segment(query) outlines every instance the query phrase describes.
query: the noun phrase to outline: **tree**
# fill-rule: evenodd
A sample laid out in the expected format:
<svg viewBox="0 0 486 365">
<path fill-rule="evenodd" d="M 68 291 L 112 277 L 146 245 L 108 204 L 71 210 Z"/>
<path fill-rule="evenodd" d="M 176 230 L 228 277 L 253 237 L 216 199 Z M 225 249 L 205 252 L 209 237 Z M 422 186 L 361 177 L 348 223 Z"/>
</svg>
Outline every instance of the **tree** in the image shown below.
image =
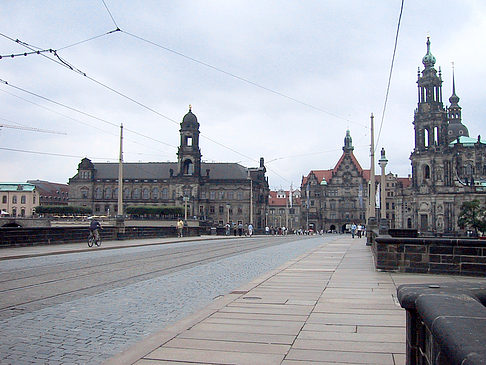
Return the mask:
<svg viewBox="0 0 486 365">
<path fill-rule="evenodd" d="M 486 209 L 484 206 L 482 207 L 479 200 L 474 200 L 469 202 L 464 202 L 461 207 L 461 210 L 458 219 L 458 225 L 462 228 L 468 227 L 473 228 L 477 236 L 478 231 L 482 233 L 486 232 Z"/>
</svg>

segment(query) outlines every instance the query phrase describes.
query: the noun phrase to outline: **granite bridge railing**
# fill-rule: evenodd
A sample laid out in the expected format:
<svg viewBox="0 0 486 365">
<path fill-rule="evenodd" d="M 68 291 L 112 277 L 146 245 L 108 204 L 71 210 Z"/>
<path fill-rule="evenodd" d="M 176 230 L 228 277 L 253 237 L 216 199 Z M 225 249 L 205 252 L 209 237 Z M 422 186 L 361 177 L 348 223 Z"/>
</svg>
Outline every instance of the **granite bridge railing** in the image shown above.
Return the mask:
<svg viewBox="0 0 486 365">
<path fill-rule="evenodd" d="M 407 328 L 406 347 L 406 365 L 450 365 L 454 364 L 469 365 L 486 364 L 486 283 L 478 284 L 462 282 L 456 283 L 428 284 L 409 284 L 399 286 L 397 292 L 401 306 L 406 309 L 406 324 Z"/>
</svg>

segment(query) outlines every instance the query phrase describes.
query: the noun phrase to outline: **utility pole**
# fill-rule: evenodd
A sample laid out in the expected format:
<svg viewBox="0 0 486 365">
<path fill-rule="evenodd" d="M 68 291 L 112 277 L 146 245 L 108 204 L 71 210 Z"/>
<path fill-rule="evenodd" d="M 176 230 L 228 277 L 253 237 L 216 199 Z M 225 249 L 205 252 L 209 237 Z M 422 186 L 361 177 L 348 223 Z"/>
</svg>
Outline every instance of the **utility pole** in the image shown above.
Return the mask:
<svg viewBox="0 0 486 365">
<path fill-rule="evenodd" d="M 372 245 L 373 240 L 373 229 L 376 228 L 376 196 L 375 183 L 376 185 L 375 176 L 375 171 L 374 148 L 374 117 L 372 112 L 371 114 L 370 120 L 371 124 L 371 131 L 370 164 L 369 192 L 368 201 L 368 205 L 367 224 L 366 228 L 367 236 L 367 245 Z"/>
<path fill-rule="evenodd" d="M 120 141 L 119 160 L 118 183 L 118 194 L 117 199 L 118 197 L 117 207 L 116 226 L 119 233 L 124 233 L 125 231 L 124 219 L 123 200 L 123 123 L 120 126 Z"/>
<path fill-rule="evenodd" d="M 249 224 L 253 224 L 253 191 L 252 180 L 250 171 L 249 170 L 250 186 L 250 220 Z"/>
</svg>

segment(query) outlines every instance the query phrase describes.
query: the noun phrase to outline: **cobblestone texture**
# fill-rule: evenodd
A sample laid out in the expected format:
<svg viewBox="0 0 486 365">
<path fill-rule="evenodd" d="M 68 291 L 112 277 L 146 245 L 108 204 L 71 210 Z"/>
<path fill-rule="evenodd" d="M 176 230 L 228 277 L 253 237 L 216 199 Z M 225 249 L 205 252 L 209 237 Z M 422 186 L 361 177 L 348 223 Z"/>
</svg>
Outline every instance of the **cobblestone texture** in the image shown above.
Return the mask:
<svg viewBox="0 0 486 365">
<path fill-rule="evenodd" d="M 313 238 L 302 238 L 296 237 L 296 241 L 286 243 L 223 259 L 111 290 L 95 295 L 59 304 L 33 312 L 19 315 L 0 321 L 0 333 L 2 337 L 0 344 L 0 364 L 7 364 L 58 364 L 97 364 L 121 351 L 128 346 L 207 305 L 216 297 L 224 295 L 240 286 L 325 242 L 326 238 L 318 236 Z M 30 267 L 56 264 L 71 261 L 75 262 L 81 256 L 71 255 L 25 259 Z M 12 260 L 2 264 L 0 270 L 4 272 L 13 266 L 27 265 L 25 260 Z M 110 255 L 110 252 L 99 251 L 96 255 Z M 188 246 L 195 245 L 186 243 L 181 245 Z M 151 250 L 153 248 L 137 248 Z M 126 250 L 138 250 L 133 248 Z"/>
</svg>

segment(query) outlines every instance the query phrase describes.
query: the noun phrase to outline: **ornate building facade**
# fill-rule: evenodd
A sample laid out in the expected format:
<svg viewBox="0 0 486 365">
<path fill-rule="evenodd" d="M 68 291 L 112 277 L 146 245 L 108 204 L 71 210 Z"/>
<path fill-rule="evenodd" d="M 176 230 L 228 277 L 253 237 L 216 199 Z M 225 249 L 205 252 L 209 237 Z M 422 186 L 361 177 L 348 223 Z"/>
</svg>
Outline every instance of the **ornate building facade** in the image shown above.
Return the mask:
<svg viewBox="0 0 486 365">
<path fill-rule="evenodd" d="M 123 163 L 123 196 L 124 206 L 187 206 L 188 216 L 218 225 L 222 225 L 229 221 L 237 223 L 252 223 L 257 228 L 264 228 L 269 191 L 263 157 L 258 167 L 248 168 L 236 163 L 203 163 L 199 143 L 199 124 L 197 118 L 192 112 L 190 107 L 180 126 L 180 144 L 177 154 L 177 162 Z M 118 163 L 94 163 L 85 157 L 78 166 L 78 173 L 69 180 L 70 192 L 70 205 L 90 207 L 95 214 L 113 216 L 117 213 L 118 179 Z"/>
<path fill-rule="evenodd" d="M 476 199 L 486 205 L 486 141 L 480 137 L 470 138 L 468 128 L 462 123 L 462 115 L 454 77 L 452 83 L 452 94 L 449 100 L 450 105 L 446 107 L 443 102 L 442 79 L 441 71 L 434 68 L 436 60 L 430 49 L 430 39 L 426 41 L 427 51 L 422 60 L 425 69 L 418 71 L 418 104 L 414 114 L 414 141 L 415 145 L 410 157 L 413 173 L 406 178 L 389 173 L 385 177 L 385 200 L 379 209 L 384 209 L 390 228 L 406 228 L 417 229 L 422 235 L 453 235 L 459 230 L 457 221 L 462 203 Z M 349 223 L 365 224 L 365 215 L 370 177 L 370 170 L 362 169 L 353 152 L 351 137 L 348 130 L 345 138 L 342 156 L 334 168 L 329 170 L 313 170 L 306 176 L 302 178 L 302 216 L 303 228 L 343 231 Z M 376 175 L 374 180 L 377 185 L 381 178 Z M 380 217 L 380 212 L 377 208 L 376 217 Z"/>
<path fill-rule="evenodd" d="M 291 232 L 301 228 L 301 196 L 299 190 L 292 190 L 288 191 L 282 189 L 274 191 L 270 191 L 268 206 L 268 211 L 266 215 L 266 225 L 273 228 L 286 227 Z"/>
<path fill-rule="evenodd" d="M 424 69 L 418 72 L 418 104 L 414 114 L 415 147 L 410 157 L 412 168 L 411 186 L 399 193 L 395 201 L 397 224 L 402 228 L 414 228 L 424 234 L 452 234 L 458 231 L 457 220 L 462 203 L 476 199 L 480 200 L 482 204 L 486 204 L 486 140 L 469 137 L 468 129 L 462 122 L 461 109 L 456 91 L 454 75 L 452 85 L 452 95 L 449 99 L 450 105 L 444 108 L 442 93 L 442 77 L 440 67 L 438 72 L 434 67 L 436 60 L 430 49 L 430 40 L 427 38 L 427 52 L 422 61 Z"/>
</svg>

